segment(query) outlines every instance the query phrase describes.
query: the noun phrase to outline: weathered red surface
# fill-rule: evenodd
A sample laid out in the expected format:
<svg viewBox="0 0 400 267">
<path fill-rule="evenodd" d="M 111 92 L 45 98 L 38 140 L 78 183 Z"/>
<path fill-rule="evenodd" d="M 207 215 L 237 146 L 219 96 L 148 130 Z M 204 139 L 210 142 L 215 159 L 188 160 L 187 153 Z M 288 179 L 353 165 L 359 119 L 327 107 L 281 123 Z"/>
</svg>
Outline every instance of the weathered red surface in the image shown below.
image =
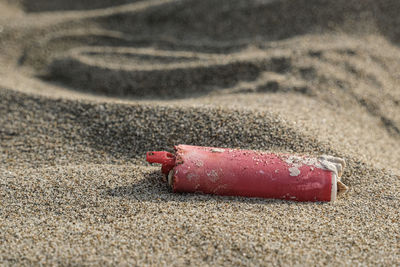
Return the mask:
<svg viewBox="0 0 400 267">
<path fill-rule="evenodd" d="M 331 201 L 331 196 L 333 173 L 308 158 L 298 157 L 283 154 L 279 155 L 254 151 L 192 146 L 178 144 L 175 148 L 175 166 L 171 171 L 171 185 L 174 192 L 197 192 L 209 194 L 282 199 L 298 201 Z"/>
</svg>

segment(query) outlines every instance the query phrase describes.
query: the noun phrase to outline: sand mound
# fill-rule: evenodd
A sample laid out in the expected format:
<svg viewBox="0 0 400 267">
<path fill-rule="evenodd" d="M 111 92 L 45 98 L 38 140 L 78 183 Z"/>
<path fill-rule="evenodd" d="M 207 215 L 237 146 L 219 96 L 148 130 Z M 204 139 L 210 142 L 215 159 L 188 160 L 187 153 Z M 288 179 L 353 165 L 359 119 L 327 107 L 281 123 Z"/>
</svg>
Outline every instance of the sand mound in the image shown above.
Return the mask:
<svg viewBox="0 0 400 267">
<path fill-rule="evenodd" d="M 219 56 L 204 54 L 148 49 L 110 48 L 90 47 L 72 51 L 63 58 L 57 58 L 50 66 L 50 77 L 62 79 L 68 84 L 77 88 L 83 88 L 110 95 L 123 95 L 157 97 L 183 97 L 210 91 L 215 87 L 225 87 L 230 86 L 241 80 L 255 80 L 260 68 L 256 65 L 264 64 L 260 62 L 254 62 L 248 59 L 232 59 L 228 56 Z"/>
<path fill-rule="evenodd" d="M 400 171 L 400 91 L 398 87 L 400 68 L 398 1 L 237 0 L 208 1 L 175 0 L 131 1 L 0 1 L 0 14 L 7 14 L 0 19 L 0 204 L 0 264 L 112 265 L 121 264 L 152 265 L 263 265 L 267 264 L 284 265 L 398 265 L 400 261 L 399 247 Z M 329 154 L 345 158 L 348 164 L 342 178 L 350 190 L 334 203 L 299 203 L 259 199 L 171 193 L 162 181 L 159 168 L 148 166 L 143 157 L 148 150 L 169 150 L 179 143 L 311 154 Z"/>
<path fill-rule="evenodd" d="M 345 156 L 349 165 L 344 174 L 345 179 L 351 190 L 334 204 L 301 204 L 267 200 L 208 196 L 171 194 L 160 178 L 159 169 L 144 166 L 143 153 L 148 150 L 170 148 L 172 144 L 183 142 L 216 145 L 284 151 L 295 151 L 316 154 L 323 152 L 336 154 L 333 149 L 293 130 L 292 126 L 274 114 L 207 108 L 179 108 L 139 105 L 96 104 L 34 97 L 2 89 L 1 101 L 2 119 L 2 161 L 6 168 L 2 170 L 4 209 L 7 218 L 2 218 L 3 235 L 7 242 L 2 247 L 3 259 L 9 262 L 29 263 L 34 262 L 69 264 L 82 264 L 90 257 L 93 263 L 157 263 L 161 261 L 177 263 L 176 256 L 186 263 L 199 264 L 203 262 L 255 264 L 267 261 L 285 263 L 313 261 L 321 263 L 372 262 L 389 264 L 398 260 L 396 252 L 399 199 L 396 190 L 400 185 L 398 176 L 374 169 L 350 156 Z M 382 244 L 375 240 L 384 240 L 385 258 L 365 257 L 382 250 Z M 335 257 L 329 256 L 328 251 L 335 251 Z M 121 257 L 111 256 L 117 250 Z M 18 238 L 18 233 L 23 233 L 23 238 Z M 316 246 L 325 248 L 317 251 Z"/>
</svg>

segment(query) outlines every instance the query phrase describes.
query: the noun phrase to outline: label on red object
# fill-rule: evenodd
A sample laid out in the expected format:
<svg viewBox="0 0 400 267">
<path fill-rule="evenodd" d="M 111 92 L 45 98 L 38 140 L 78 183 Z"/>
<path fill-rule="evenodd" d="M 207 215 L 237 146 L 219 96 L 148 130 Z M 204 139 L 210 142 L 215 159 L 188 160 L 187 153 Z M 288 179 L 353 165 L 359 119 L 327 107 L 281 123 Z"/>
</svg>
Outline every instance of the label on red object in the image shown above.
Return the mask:
<svg viewBox="0 0 400 267">
<path fill-rule="evenodd" d="M 336 197 L 336 174 L 322 165 L 317 158 L 281 154 L 265 153 L 256 151 L 180 145 L 175 147 L 176 151 L 176 165 L 172 171 L 172 187 L 175 192 L 199 192 L 209 194 L 255 197 L 283 199 L 299 201 L 331 201 L 332 196 Z"/>
</svg>

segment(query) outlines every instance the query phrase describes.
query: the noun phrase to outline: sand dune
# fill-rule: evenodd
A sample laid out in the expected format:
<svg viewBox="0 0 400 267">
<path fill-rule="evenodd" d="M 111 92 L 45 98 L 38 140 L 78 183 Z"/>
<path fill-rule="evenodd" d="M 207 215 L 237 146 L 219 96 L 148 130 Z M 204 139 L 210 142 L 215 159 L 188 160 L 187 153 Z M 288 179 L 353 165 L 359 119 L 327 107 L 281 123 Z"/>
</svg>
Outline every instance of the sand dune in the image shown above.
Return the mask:
<svg viewBox="0 0 400 267">
<path fill-rule="evenodd" d="M 150 1 L 16 1 L 0 0 L 0 205 L 0 263 L 7 265 L 37 264 L 78 265 L 120 264 L 151 265 L 326 265 L 400 265 L 400 203 L 400 81 L 399 18 L 400 4 L 396 1 L 245 0 L 229 1 L 156 0 Z M 179 143 L 311 154 L 329 154 L 345 158 L 348 164 L 342 179 L 350 189 L 334 203 L 300 203 L 268 200 L 171 193 L 163 183 L 158 168 L 145 163 L 144 156 L 148 150 L 170 150 Z"/>
</svg>

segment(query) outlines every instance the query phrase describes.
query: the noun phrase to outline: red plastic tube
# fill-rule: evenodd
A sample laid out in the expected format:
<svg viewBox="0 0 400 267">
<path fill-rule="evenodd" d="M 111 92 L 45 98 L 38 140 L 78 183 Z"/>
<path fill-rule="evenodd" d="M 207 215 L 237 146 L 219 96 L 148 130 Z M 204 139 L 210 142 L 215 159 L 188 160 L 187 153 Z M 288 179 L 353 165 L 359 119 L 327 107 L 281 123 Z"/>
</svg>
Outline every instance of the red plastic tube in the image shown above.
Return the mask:
<svg viewBox="0 0 400 267">
<path fill-rule="evenodd" d="M 345 163 L 342 159 L 329 156 L 323 156 L 316 158 L 286 154 L 279 154 L 260 152 L 256 151 L 182 145 L 177 145 L 174 154 L 162 151 L 147 152 L 147 161 L 151 163 L 162 163 L 162 171 L 168 178 L 168 183 L 174 192 L 187 192 L 223 195 L 282 199 L 298 201 L 335 201 L 338 192 L 344 191 L 348 188 L 340 180 Z"/>
</svg>

